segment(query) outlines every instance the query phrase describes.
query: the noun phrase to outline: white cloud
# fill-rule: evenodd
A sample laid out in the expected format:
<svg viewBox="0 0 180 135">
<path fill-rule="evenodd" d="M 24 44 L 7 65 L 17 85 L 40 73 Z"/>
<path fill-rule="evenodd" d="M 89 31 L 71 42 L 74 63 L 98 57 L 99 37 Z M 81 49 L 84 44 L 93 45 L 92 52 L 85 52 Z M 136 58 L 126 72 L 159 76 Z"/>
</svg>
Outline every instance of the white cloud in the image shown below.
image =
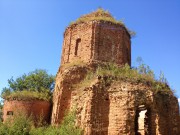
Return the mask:
<svg viewBox="0 0 180 135">
<path fill-rule="evenodd" d="M 180 105 L 180 98 L 178 98 L 178 101 Z"/>
</svg>

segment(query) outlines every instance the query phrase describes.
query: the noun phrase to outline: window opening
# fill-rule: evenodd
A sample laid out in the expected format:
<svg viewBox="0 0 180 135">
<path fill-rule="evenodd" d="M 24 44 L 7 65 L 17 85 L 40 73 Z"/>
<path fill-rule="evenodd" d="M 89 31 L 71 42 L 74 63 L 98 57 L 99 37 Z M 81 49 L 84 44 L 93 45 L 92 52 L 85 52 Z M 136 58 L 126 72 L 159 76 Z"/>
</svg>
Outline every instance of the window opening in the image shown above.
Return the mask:
<svg viewBox="0 0 180 135">
<path fill-rule="evenodd" d="M 80 43 L 81 43 L 81 39 L 80 38 L 76 40 L 75 53 L 74 53 L 76 57 L 78 55 L 78 51 Z"/>
<path fill-rule="evenodd" d="M 7 115 L 13 115 L 13 111 L 7 111 Z"/>
<path fill-rule="evenodd" d="M 146 106 L 142 105 L 136 110 L 135 121 L 135 135 L 150 135 L 150 110 L 144 107 Z"/>
</svg>

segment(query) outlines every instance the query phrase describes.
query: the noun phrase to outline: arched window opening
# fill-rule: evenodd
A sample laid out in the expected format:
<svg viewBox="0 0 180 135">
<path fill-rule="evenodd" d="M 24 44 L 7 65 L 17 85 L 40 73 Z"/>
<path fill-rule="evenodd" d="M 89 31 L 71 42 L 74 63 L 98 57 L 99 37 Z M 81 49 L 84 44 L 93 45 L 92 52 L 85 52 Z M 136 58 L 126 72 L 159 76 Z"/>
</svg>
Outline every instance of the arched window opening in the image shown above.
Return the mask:
<svg viewBox="0 0 180 135">
<path fill-rule="evenodd" d="M 76 41 L 75 49 L 75 53 L 74 53 L 76 57 L 78 55 L 78 51 L 80 43 L 81 43 L 81 39 L 79 37 Z"/>
<path fill-rule="evenodd" d="M 141 106 L 140 105 L 136 111 L 135 120 L 135 135 L 150 135 L 150 110 L 144 107 L 146 106 L 142 105 Z"/>
</svg>

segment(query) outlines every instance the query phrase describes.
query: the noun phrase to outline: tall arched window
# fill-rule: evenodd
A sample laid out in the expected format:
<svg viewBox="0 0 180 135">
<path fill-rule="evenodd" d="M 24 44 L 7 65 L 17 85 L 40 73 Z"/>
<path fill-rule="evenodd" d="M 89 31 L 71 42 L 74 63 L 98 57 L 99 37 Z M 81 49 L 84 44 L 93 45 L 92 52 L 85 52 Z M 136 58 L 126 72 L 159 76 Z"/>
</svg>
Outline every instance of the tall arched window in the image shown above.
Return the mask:
<svg viewBox="0 0 180 135">
<path fill-rule="evenodd" d="M 78 49 L 81 42 L 81 39 L 79 37 L 76 41 L 75 49 L 75 53 L 74 53 L 76 57 L 78 54 Z"/>
</svg>

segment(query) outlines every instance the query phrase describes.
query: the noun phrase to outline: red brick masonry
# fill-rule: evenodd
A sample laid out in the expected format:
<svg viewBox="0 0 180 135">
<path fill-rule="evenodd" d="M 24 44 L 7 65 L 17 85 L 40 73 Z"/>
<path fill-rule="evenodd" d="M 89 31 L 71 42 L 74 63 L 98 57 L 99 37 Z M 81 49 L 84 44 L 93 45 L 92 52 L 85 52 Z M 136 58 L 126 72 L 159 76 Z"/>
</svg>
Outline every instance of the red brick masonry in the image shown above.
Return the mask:
<svg viewBox="0 0 180 135">
<path fill-rule="evenodd" d="M 35 121 L 36 120 L 40 118 L 38 117 L 44 117 L 44 120 L 47 122 L 49 122 L 50 118 L 51 110 L 51 103 L 47 101 L 35 100 L 26 101 L 22 100 L 18 101 L 19 100 L 5 100 L 4 104 L 3 113 L 3 120 L 6 121 L 8 117 L 9 117 L 16 114 L 17 113 L 26 113 L 29 117 L 31 114 Z"/>
</svg>

